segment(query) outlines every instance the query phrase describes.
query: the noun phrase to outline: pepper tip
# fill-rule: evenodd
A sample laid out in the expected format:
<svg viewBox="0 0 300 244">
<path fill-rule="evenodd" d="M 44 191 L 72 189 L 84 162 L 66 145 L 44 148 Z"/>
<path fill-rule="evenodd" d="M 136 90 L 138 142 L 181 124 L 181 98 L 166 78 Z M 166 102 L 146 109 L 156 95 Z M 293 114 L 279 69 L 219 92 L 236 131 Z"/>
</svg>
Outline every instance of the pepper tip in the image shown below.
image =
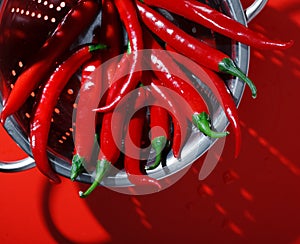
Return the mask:
<svg viewBox="0 0 300 244">
<path fill-rule="evenodd" d="M 85 198 L 86 196 L 83 191 L 79 191 L 79 197 L 81 198 Z"/>
<path fill-rule="evenodd" d="M 49 179 L 50 182 L 56 184 L 60 184 L 61 183 L 61 179 L 56 175 L 52 174 L 54 175 L 48 175 Z"/>
<path fill-rule="evenodd" d="M 291 40 L 287 42 L 285 46 L 286 49 L 292 47 L 294 44 L 294 40 Z"/>
<path fill-rule="evenodd" d="M 4 109 L 3 109 L 0 116 L 0 122 L 3 126 L 4 125 L 7 118 L 7 115 L 6 117 L 5 113 Z"/>
</svg>

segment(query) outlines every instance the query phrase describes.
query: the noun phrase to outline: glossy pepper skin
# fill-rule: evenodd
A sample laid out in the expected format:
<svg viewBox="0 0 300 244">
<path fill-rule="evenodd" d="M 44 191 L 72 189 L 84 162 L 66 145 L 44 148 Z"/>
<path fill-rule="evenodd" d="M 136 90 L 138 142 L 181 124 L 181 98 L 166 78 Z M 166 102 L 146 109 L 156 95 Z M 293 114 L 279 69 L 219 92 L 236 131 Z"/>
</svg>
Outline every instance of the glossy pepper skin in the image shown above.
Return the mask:
<svg viewBox="0 0 300 244">
<path fill-rule="evenodd" d="M 167 110 L 164 108 L 158 105 L 152 105 L 149 110 L 150 110 L 150 118 L 151 140 L 151 144 L 153 149 L 155 150 L 156 154 L 155 162 L 145 169 L 150 170 L 154 169 L 159 166 L 160 163 L 162 158 L 162 153 L 164 149 L 170 141 L 170 117 Z"/>
<path fill-rule="evenodd" d="M 241 131 L 239 118 L 235 102 L 234 101 L 223 80 L 217 74 L 210 70 L 206 69 L 202 67 L 205 71 L 210 79 L 212 80 L 217 91 L 215 94 L 217 94 L 217 97 L 220 102 L 221 105 L 230 124 L 233 129 L 234 134 L 235 138 L 235 150 L 234 154 L 235 158 L 237 158 L 240 152 L 242 139 L 241 138 Z"/>
<path fill-rule="evenodd" d="M 205 101 L 200 94 L 192 85 L 188 83 L 190 79 L 186 75 L 174 61 L 170 55 L 166 52 L 162 52 L 163 49 L 160 46 L 154 39 L 147 36 L 147 45 L 152 49 L 151 58 L 151 63 L 152 69 L 157 78 L 161 81 L 164 86 L 175 92 L 181 96 L 189 105 L 190 109 L 182 108 L 183 113 L 186 113 L 189 119 L 192 120 L 195 125 L 201 132 L 210 137 L 217 138 L 226 136 L 228 134 L 225 132 L 217 132 L 213 131 L 210 127 L 209 117 L 209 113 L 207 105 Z M 173 75 L 175 71 L 179 75 L 177 76 Z"/>
<path fill-rule="evenodd" d="M 161 15 L 157 12 L 146 5 L 136 1 L 140 15 L 140 16 L 144 24 L 155 34 L 165 42 L 180 53 L 185 56 L 190 58 L 199 64 L 204 66 L 217 72 L 222 72 L 230 74 L 236 76 L 240 78 L 250 87 L 253 97 L 257 97 L 256 96 L 257 91 L 255 86 L 249 78 L 240 70 L 229 56 L 218 50 L 209 46 L 186 33 L 171 22 L 166 19 Z"/>
<path fill-rule="evenodd" d="M 121 22 L 119 14 L 117 9 L 114 3 L 114 0 L 102 0 L 102 15 L 100 31 L 100 35 L 99 42 L 107 44 L 107 49 L 103 50 L 101 53 L 104 62 L 108 61 L 108 60 L 120 55 L 122 49 L 123 35 L 123 31 Z M 114 74 L 112 70 L 109 74 Z"/>
<path fill-rule="evenodd" d="M 4 124 L 7 117 L 16 112 L 25 102 L 35 88 L 52 73 L 56 63 L 63 53 L 67 51 L 70 46 L 83 30 L 84 30 L 91 24 L 98 12 L 100 6 L 97 0 L 80 0 L 76 6 L 73 7 L 63 19 L 55 30 L 38 52 L 18 78 L 3 108 L 1 115 L 1 123 Z"/>
<path fill-rule="evenodd" d="M 160 190 L 161 186 L 157 180 L 146 175 L 146 172 L 143 172 L 141 166 L 141 161 L 139 155 L 135 155 L 137 150 L 131 148 L 133 143 L 136 148 L 141 148 L 142 136 L 144 129 L 146 118 L 146 111 L 145 107 L 135 112 L 131 119 L 130 119 L 128 127 L 126 131 L 124 146 L 125 153 L 124 158 L 124 168 L 130 182 L 137 186 L 152 186 Z M 131 155 L 130 151 L 136 151 Z"/>
<path fill-rule="evenodd" d="M 120 155 L 120 150 L 117 144 L 122 141 L 123 133 L 123 129 L 121 125 L 122 121 L 124 121 L 125 114 L 121 111 L 110 111 L 103 114 L 102 125 L 100 133 L 100 152 L 98 157 L 98 161 L 106 161 L 110 164 L 115 164 L 118 159 Z M 110 88 L 106 100 L 106 104 L 110 103 L 118 94 L 118 90 Z M 126 62 L 126 56 L 123 56 L 120 63 Z M 121 124 L 112 123 L 117 121 Z M 112 68 L 108 71 L 112 72 Z M 125 66 L 121 66 L 122 69 Z M 109 73 L 107 76 L 111 76 Z M 116 71 L 118 68 L 116 66 Z M 114 122 L 113 120 L 114 117 Z"/>
<path fill-rule="evenodd" d="M 172 143 L 172 148 L 173 154 L 175 158 L 180 158 L 181 151 L 184 145 L 184 144 L 188 137 L 189 133 L 189 126 L 188 119 L 184 113 L 182 113 L 182 107 L 178 104 L 174 95 L 169 93 L 170 91 L 163 85 L 161 81 L 156 78 L 153 73 L 147 81 L 143 80 L 149 87 L 149 94 L 148 96 L 153 98 L 156 102 L 165 108 L 168 112 L 171 118 L 173 124 Z"/>
<path fill-rule="evenodd" d="M 124 130 L 126 118 L 128 110 L 128 105 L 127 101 L 122 101 L 120 107 L 118 109 L 104 113 L 102 121 L 102 125 L 100 133 L 100 151 L 98 157 L 96 168 L 96 175 L 94 180 L 91 186 L 84 192 L 79 192 L 80 197 L 84 198 L 93 192 L 96 187 L 100 184 L 109 168 L 116 163 L 121 155 L 121 143 L 124 136 Z M 138 97 L 136 104 L 142 104 L 146 99 L 146 93 L 142 91 Z M 112 89 L 108 92 L 107 103 L 109 103 L 116 95 L 117 91 Z M 124 60 L 126 61 L 126 56 L 123 57 L 120 62 Z"/>
<path fill-rule="evenodd" d="M 95 71 L 102 63 L 101 59 L 97 57 L 87 63 L 83 68 L 81 76 L 81 81 L 82 83 L 76 109 L 76 115 L 74 135 L 74 141 L 75 151 L 72 160 L 70 179 L 75 180 L 78 176 L 90 162 L 94 146 L 96 142 L 95 127 L 90 125 L 90 121 L 95 121 L 95 112 L 92 111 L 95 105 L 100 100 L 98 99 L 102 86 L 102 81 Z"/>
<path fill-rule="evenodd" d="M 101 107 L 95 108 L 94 111 L 99 112 L 111 112 L 117 105 L 122 98 L 120 94 L 120 90 L 123 84 L 128 80 L 128 76 L 129 76 L 127 73 L 130 68 L 130 61 L 128 57 L 128 53 L 123 53 L 121 58 L 120 61 L 118 61 L 117 65 L 114 65 L 113 70 L 110 71 L 108 77 L 108 84 L 107 82 L 108 93 L 105 105 Z"/>
<path fill-rule="evenodd" d="M 100 132 L 100 150 L 98 154 L 98 158 L 96 164 L 96 175 L 90 187 L 84 192 L 80 191 L 79 194 L 82 198 L 86 197 L 94 191 L 96 187 L 100 184 L 111 165 L 115 164 L 119 158 L 120 154 L 120 150 L 116 142 L 122 141 L 123 131 L 122 127 L 114 124 L 112 124 L 113 114 L 118 120 L 123 121 L 124 114 L 110 111 L 104 114 L 102 118 L 102 122 Z M 102 25 L 100 31 L 100 40 L 108 43 L 108 49 L 102 52 L 101 56 L 104 62 L 114 58 L 121 53 L 122 45 L 122 29 L 117 8 L 112 0 L 103 0 L 103 10 Z M 127 60 L 124 55 L 118 64 L 112 62 L 107 66 L 107 70 L 104 70 L 102 78 L 105 85 L 103 86 L 105 90 L 109 85 L 110 81 L 114 76 L 115 71 L 122 67 L 126 69 L 128 66 Z M 111 102 L 118 94 L 118 90 L 113 87 L 110 87 L 105 101 L 106 104 Z M 113 129 L 115 132 L 113 135 Z M 124 63 L 124 65 L 119 65 Z"/>
<path fill-rule="evenodd" d="M 37 168 L 47 177 L 54 182 L 60 182 L 59 178 L 53 171 L 49 163 L 47 153 L 47 145 L 51 122 L 51 117 L 59 96 L 72 75 L 88 60 L 92 57 L 91 51 L 97 50 L 105 47 L 101 45 L 92 45 L 90 46 L 85 46 L 76 51 L 72 55 L 59 65 L 47 81 L 44 87 L 39 101 L 35 109 L 33 117 L 30 124 L 30 142 L 32 153 L 36 163 Z"/>
<path fill-rule="evenodd" d="M 193 74 L 205 84 L 209 87 L 218 100 L 224 111 L 226 116 L 229 121 L 234 133 L 235 139 L 235 158 L 237 158 L 239 154 L 241 147 L 241 131 L 237 109 L 232 96 L 227 88 L 225 83 L 218 74 L 213 71 L 208 69 L 193 62 L 186 64 L 181 63 L 182 61 L 178 57 L 172 48 L 171 49 L 167 44 L 166 49 L 172 58 L 187 68 L 191 74 Z"/>
<path fill-rule="evenodd" d="M 214 9 L 208 5 L 195 0 L 177 0 L 176 3 L 168 0 L 142 0 L 140 1 L 148 5 L 166 9 L 169 11 L 182 16 L 192 21 L 202 25 L 214 31 L 219 33 L 232 39 L 253 47 L 261 49 L 270 49 L 274 50 L 279 49 L 286 49 L 293 45 L 293 41 L 286 42 L 276 41 L 271 40 L 252 30 L 222 13 Z"/>
<path fill-rule="evenodd" d="M 107 48 L 99 54 L 94 55 L 93 59 L 88 62 L 83 68 L 82 75 L 82 80 L 83 82 L 80 95 L 83 99 L 79 99 L 77 107 L 76 122 L 76 129 L 80 132 L 75 134 L 75 145 L 76 151 L 72 160 L 71 177 L 73 181 L 83 169 L 85 164 L 90 160 L 95 141 L 95 128 L 90 126 L 86 126 L 88 122 L 86 121 L 95 120 L 95 112 L 91 112 L 99 101 L 99 97 L 103 96 L 103 92 L 106 88 L 103 84 L 102 74 L 100 74 L 100 70 L 97 70 L 101 64 L 114 57 L 119 55 L 121 51 L 122 35 L 122 29 L 119 17 L 115 6 L 112 0 L 102 0 L 102 11 L 101 26 L 100 30 L 96 29 L 94 35 L 93 43 L 107 43 Z M 106 71 L 106 74 L 112 76 L 116 67 L 115 63 L 113 62 L 109 65 L 110 71 Z M 108 81 L 112 77 L 107 77 Z"/>
<path fill-rule="evenodd" d="M 84 192 L 80 191 L 79 193 L 80 197 L 84 198 L 91 194 L 94 190 L 101 182 L 107 171 L 109 170 L 110 166 L 115 164 L 119 158 L 120 154 L 120 150 L 117 144 L 122 140 L 123 132 L 123 128 L 119 125 L 113 124 L 113 116 L 118 121 L 124 121 L 124 114 L 119 112 L 108 112 L 104 114 L 102 120 L 102 124 L 100 134 L 100 150 L 98 154 L 98 158 L 96 164 L 96 175 L 93 182 L 89 188 Z"/>
<path fill-rule="evenodd" d="M 142 31 L 137 13 L 136 6 L 132 0 L 125 1 L 123 0 L 113 0 L 119 13 L 121 21 L 125 27 L 128 37 L 129 44 L 130 50 L 124 55 L 128 55 L 128 61 L 130 64 L 128 70 L 126 70 L 127 75 L 128 74 L 121 85 L 116 82 L 112 84 L 113 89 L 119 90 L 119 94 L 115 96 L 115 99 L 110 102 L 103 107 L 97 109 L 98 112 L 106 112 L 113 109 L 122 98 L 131 91 L 136 88 L 140 81 L 142 76 L 141 68 L 142 62 L 141 64 L 142 59 L 141 59 L 139 50 L 143 50 L 143 42 Z"/>
</svg>

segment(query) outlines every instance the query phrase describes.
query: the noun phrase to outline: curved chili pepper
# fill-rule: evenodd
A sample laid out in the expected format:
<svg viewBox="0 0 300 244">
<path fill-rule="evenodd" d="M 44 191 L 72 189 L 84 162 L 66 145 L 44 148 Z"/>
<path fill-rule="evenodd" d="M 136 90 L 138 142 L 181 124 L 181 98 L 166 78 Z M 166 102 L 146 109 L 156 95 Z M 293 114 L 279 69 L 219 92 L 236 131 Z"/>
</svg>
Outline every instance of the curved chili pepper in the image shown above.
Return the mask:
<svg viewBox="0 0 300 244">
<path fill-rule="evenodd" d="M 71 172 L 70 176 L 71 180 L 75 180 L 75 179 L 84 169 L 86 163 L 90 161 L 92 154 L 93 148 L 96 141 L 95 136 L 95 128 L 86 124 L 95 119 L 95 113 L 92 112 L 92 110 L 99 100 L 99 96 L 102 85 L 102 81 L 99 77 L 99 74 L 95 75 L 95 71 L 102 63 L 99 57 L 95 58 L 97 59 L 92 60 L 86 64 L 83 68 L 81 76 L 82 83 L 80 91 L 79 98 L 76 109 L 75 135 L 74 140 L 75 152 L 72 161 Z"/>
<path fill-rule="evenodd" d="M 112 125 L 112 117 L 115 116 L 121 121 L 124 119 L 122 113 L 114 112 L 108 112 L 103 115 L 101 130 L 100 133 L 100 151 L 98 155 L 98 159 L 96 165 L 96 175 L 93 182 L 88 189 L 84 192 L 80 191 L 79 194 L 82 198 L 86 197 L 93 192 L 96 187 L 100 184 L 107 171 L 109 170 L 110 166 L 116 163 L 120 155 L 120 150 L 116 144 L 116 140 L 121 141 L 122 139 L 122 134 L 123 130 L 120 126 Z M 113 137 L 112 126 L 115 131 Z"/>
<path fill-rule="evenodd" d="M 213 82 L 217 91 L 213 94 L 217 94 L 217 98 L 219 99 L 220 103 L 224 110 L 225 114 L 231 125 L 234 131 L 235 139 L 235 155 L 234 153 L 235 158 L 237 158 L 240 152 L 241 144 L 241 130 L 240 125 L 239 118 L 236 106 L 233 99 L 226 86 L 224 82 L 217 74 L 210 70 L 203 67 L 201 68 L 206 72 L 208 76 Z"/>
<path fill-rule="evenodd" d="M 102 43 L 107 43 L 108 48 L 102 52 L 101 53 L 104 62 L 117 56 L 120 54 L 122 48 L 123 38 L 122 26 L 121 24 L 119 15 L 116 7 L 114 3 L 114 0 L 102 0 L 102 12 L 101 21 L 100 34 L 100 38 L 99 42 Z M 112 72 L 108 72 L 108 74 L 113 74 L 114 72 L 110 71 Z"/>
<path fill-rule="evenodd" d="M 80 191 L 79 194 L 82 198 L 86 197 L 93 192 L 95 188 L 99 185 L 108 170 L 109 170 L 110 166 L 116 163 L 120 155 L 120 150 L 115 142 L 119 142 L 122 140 L 123 130 L 120 126 L 112 125 L 113 114 L 117 120 L 123 121 L 124 114 L 118 112 L 112 113 L 111 111 L 103 114 L 100 136 L 100 151 L 98 155 L 98 159 L 96 165 L 96 175 L 90 187 L 84 192 Z M 120 54 L 121 50 L 122 36 L 122 31 L 116 7 L 113 1 L 109 0 L 103 0 L 103 14 L 102 19 L 103 23 L 100 30 L 101 34 L 109 45 L 108 49 L 104 51 L 102 56 L 104 61 L 106 61 Z M 128 68 L 128 63 L 125 54 L 117 66 L 114 62 L 109 64 L 106 71 L 104 71 L 105 84 L 109 84 L 111 79 L 114 77 L 114 73 L 119 69 L 124 68 L 124 69 Z M 106 104 L 111 102 L 118 94 L 118 87 L 110 86 L 106 100 Z M 118 78 L 123 79 L 123 76 Z M 113 136 L 113 130 L 115 131 Z"/>
<path fill-rule="evenodd" d="M 116 82 L 112 83 L 113 89 L 119 90 L 119 94 L 115 96 L 114 100 L 104 106 L 97 109 L 98 112 L 106 112 L 113 109 L 122 98 L 129 92 L 136 88 L 141 79 L 142 74 L 141 69 L 141 59 L 140 54 L 138 51 L 143 49 L 143 43 L 142 32 L 137 13 L 136 7 L 134 1 L 130 0 L 126 1 L 122 0 L 113 0 L 116 6 L 120 15 L 120 18 L 124 25 L 128 35 L 130 49 L 127 53 L 130 65 L 126 73 L 127 74 L 126 78 L 121 86 Z M 124 75 L 125 73 L 121 74 Z"/>
<path fill-rule="evenodd" d="M 162 154 L 166 148 L 170 145 L 171 139 L 171 134 L 170 136 L 171 128 L 171 122 L 170 118 L 169 113 L 166 108 L 160 106 L 160 100 L 154 98 L 154 102 L 149 108 L 149 120 L 151 135 L 150 133 L 151 139 L 150 138 L 151 144 L 155 152 L 155 161 L 151 165 L 146 167 L 146 170 L 150 170 L 154 169 L 160 165 L 161 161 Z M 142 80 L 143 84 L 148 86 L 152 84 L 153 78 L 153 73 L 149 70 L 143 70 L 143 76 Z M 150 97 L 150 95 L 147 96 Z"/>
<path fill-rule="evenodd" d="M 60 65 L 57 68 L 48 80 L 43 88 L 41 96 L 34 113 L 34 115 L 30 124 L 30 142 L 32 153 L 36 163 L 37 168 L 52 181 L 56 182 L 60 182 L 59 178 L 53 171 L 49 163 L 47 155 L 47 144 L 49 132 L 51 124 L 51 117 L 59 96 L 67 83 L 71 77 L 78 69 L 82 64 L 92 57 L 91 52 L 106 47 L 100 44 L 98 45 L 90 45 L 82 47 L 74 53 Z"/>
<path fill-rule="evenodd" d="M 169 45 L 175 49 L 182 54 L 190 58 L 199 64 L 218 72 L 224 72 L 236 76 L 240 78 L 250 87 L 253 97 L 256 97 L 256 93 L 257 93 L 255 85 L 252 82 L 237 66 L 231 58 L 222 52 L 205 44 L 193 37 L 187 34 L 171 22 L 166 19 L 161 15 L 146 5 L 141 3 L 137 1 L 137 4 L 141 18 L 145 25 L 154 33 L 158 36 Z"/>
<path fill-rule="evenodd" d="M 120 87 L 125 83 L 128 78 L 127 72 L 130 67 L 130 61 L 128 56 L 128 52 L 130 52 L 130 48 L 128 47 L 127 53 L 124 53 L 121 58 L 117 65 L 112 69 L 108 78 L 108 93 L 105 106 L 97 108 L 94 109 L 95 112 L 111 112 L 113 108 L 114 109 L 118 102 L 114 103 L 114 101 L 118 100 L 120 96 Z M 112 102 L 114 104 L 111 106 Z M 107 104 L 108 106 L 110 108 L 107 108 Z"/>
<path fill-rule="evenodd" d="M 80 191 L 79 193 L 80 197 L 84 198 L 91 194 L 94 190 L 100 183 L 105 175 L 105 173 L 109 170 L 110 166 L 115 164 L 119 158 L 120 154 L 120 150 L 117 144 L 122 141 L 123 133 L 123 129 L 121 125 L 113 123 L 113 118 L 121 123 L 124 119 L 124 111 L 107 111 L 103 116 L 101 129 L 100 134 L 100 151 L 98 155 L 98 159 L 96 165 L 96 174 L 95 178 L 93 182 L 88 189 L 84 192 Z M 106 100 L 106 104 L 110 103 L 119 94 L 119 90 L 114 86 L 110 86 Z M 124 55 L 120 61 L 116 70 L 126 68 L 128 64 L 126 55 Z M 108 68 L 107 72 L 114 72 L 114 69 Z M 113 74 L 106 74 L 106 78 L 109 77 L 113 77 Z M 108 78 L 105 82 L 109 82 Z M 114 65 L 114 63 L 111 64 Z"/>
<path fill-rule="evenodd" d="M 79 192 L 80 197 L 87 197 L 100 183 L 108 170 L 110 166 L 115 164 L 119 158 L 121 153 L 119 147 L 121 146 L 116 144 L 121 142 L 123 137 L 123 132 L 124 122 L 127 114 L 126 108 L 122 110 L 123 106 L 122 108 L 116 111 L 110 111 L 104 114 L 102 124 L 100 135 L 100 151 L 98 157 L 96 169 L 96 176 L 91 186 L 84 192 Z M 107 102 L 111 101 L 119 91 L 115 90 L 110 90 L 107 98 Z M 140 93 L 139 99 L 138 103 L 145 101 L 145 93 Z M 112 122 L 116 121 L 120 122 L 117 124 Z M 125 103 L 125 106 L 128 107 L 128 104 Z"/>
<path fill-rule="evenodd" d="M 180 153 L 184 145 L 184 142 L 187 140 L 189 127 L 187 118 L 184 113 L 183 115 L 181 110 L 177 109 L 180 107 L 177 103 L 175 99 L 168 91 L 163 85 L 160 80 L 156 79 L 153 75 L 150 78 L 150 92 L 149 96 L 153 96 L 156 101 L 157 101 L 166 108 L 168 112 L 171 117 L 173 124 L 173 135 L 172 148 L 173 154 L 175 158 L 180 158 Z"/>
<path fill-rule="evenodd" d="M 220 76 L 211 70 L 201 66 L 197 67 L 197 63 L 193 67 L 190 62 L 188 65 L 183 63 L 178 59 L 179 55 L 172 55 L 172 53 L 175 50 L 166 45 L 166 50 L 170 51 L 169 54 L 177 61 L 183 65 L 193 74 L 197 77 L 211 89 L 213 93 L 217 98 L 224 111 L 226 116 L 230 123 L 233 129 L 235 137 L 235 158 L 237 158 L 239 154 L 241 146 L 241 130 L 239 122 L 238 114 L 236 106 L 234 102 L 233 98 L 229 92 L 224 82 L 220 77 Z"/>
<path fill-rule="evenodd" d="M 31 93 L 52 71 L 56 63 L 61 56 L 70 46 L 83 30 L 88 27 L 95 17 L 99 10 L 99 5 L 98 1 L 92 0 L 83 0 L 78 2 L 78 4 L 71 9 L 63 19 L 53 33 L 47 40 L 35 56 L 31 62 L 27 64 L 27 67 L 24 71 L 18 78 L 5 104 L 1 113 L 1 123 L 4 124 L 7 117 L 16 112 L 24 103 Z"/>
<path fill-rule="evenodd" d="M 225 137 L 228 133 L 226 132 L 216 132 L 212 130 L 211 131 L 208 113 L 208 108 L 203 98 L 196 89 L 186 82 L 190 79 L 184 74 L 185 73 L 180 71 L 180 68 L 168 54 L 169 53 L 160 54 L 162 53 L 156 50 L 163 50 L 160 46 L 154 39 L 147 36 L 147 40 L 148 44 L 152 49 L 151 65 L 156 76 L 160 79 L 164 86 L 174 91 L 184 98 L 188 103 L 191 107 L 193 114 L 188 114 L 189 117 L 198 129 L 207 136 L 214 138 Z M 180 77 L 172 75 L 174 71 L 180 74 Z M 191 113 L 188 109 L 186 112 Z"/>
<path fill-rule="evenodd" d="M 100 151 L 98 155 L 98 159 L 96 165 L 96 174 L 92 184 L 90 186 L 85 192 L 80 191 L 79 193 L 80 197 L 84 198 L 91 194 L 94 190 L 101 182 L 107 171 L 109 170 L 110 166 L 116 163 L 120 155 L 120 151 L 116 143 L 116 140 L 122 141 L 122 133 L 123 129 L 119 127 L 119 128 L 114 127 L 115 131 L 114 133 L 115 137 L 113 136 L 112 127 L 112 120 L 113 112 L 109 112 L 103 115 L 101 130 L 100 135 Z M 122 121 L 122 114 L 120 113 L 114 112 L 114 116 L 118 116 Z"/>
<path fill-rule="evenodd" d="M 273 41 L 252 30 L 222 13 L 214 9 L 208 5 L 195 0 L 177 0 L 175 5 L 173 1 L 166 0 L 142 0 L 140 1 L 148 5 L 166 9 L 169 11 L 182 16 L 188 19 L 204 26 L 212 30 L 230 38 L 245 44 L 256 48 L 267 49 L 284 49 L 288 48 L 292 46 L 294 42 L 292 40 L 288 42 Z"/>
<path fill-rule="evenodd" d="M 156 179 L 149 177 L 146 173 L 141 171 L 141 163 L 139 158 L 127 154 L 126 152 L 132 150 L 130 148 L 133 142 L 133 144 L 140 149 L 141 145 L 142 135 L 144 127 L 146 115 L 146 109 L 142 108 L 137 111 L 130 120 L 128 128 L 126 132 L 125 139 L 125 145 L 124 168 L 126 173 L 127 173 L 129 181 L 133 184 L 139 186 L 144 185 L 151 186 L 155 186 L 158 190 L 162 189 L 159 183 Z"/>
<path fill-rule="evenodd" d="M 166 109 L 158 105 L 153 105 L 151 106 L 150 107 L 150 118 L 151 140 L 151 144 L 156 154 L 155 162 L 146 168 L 147 170 L 151 170 L 157 168 L 161 161 L 162 152 L 165 147 L 170 139 L 170 120 L 168 112 Z"/>
<path fill-rule="evenodd" d="M 171 118 L 172 116 L 173 126 L 173 131 L 172 150 L 173 154 L 175 158 L 180 158 L 181 151 L 184 146 L 184 144 L 188 138 L 189 130 L 188 131 L 189 125 L 188 127 L 188 122 L 185 118 L 184 120 L 182 119 L 179 121 L 172 113 Z M 170 106 L 173 107 L 173 111 L 174 111 L 174 107 L 176 107 L 175 102 L 173 101 Z M 152 87 L 153 85 L 155 88 L 153 89 L 157 90 L 157 88 L 153 83 Z M 181 122 L 184 121 L 184 123 Z"/>
<path fill-rule="evenodd" d="M 121 50 L 122 36 L 121 37 L 122 29 L 118 14 L 112 0 L 102 0 L 102 9 L 101 26 L 100 31 L 95 33 L 93 42 L 98 43 L 108 43 L 107 49 L 103 50 L 100 55 L 96 55 L 96 57 L 85 65 L 82 72 L 82 80 L 83 82 L 80 97 L 77 107 L 76 124 L 76 131 L 80 132 L 75 134 L 75 144 L 76 152 L 73 157 L 71 171 L 71 178 L 73 181 L 84 168 L 84 164 L 89 161 L 92 153 L 94 144 L 95 142 L 94 127 L 90 127 L 86 128 L 86 121 L 94 120 L 95 114 L 91 112 L 94 108 L 95 104 L 99 101 L 99 97 L 101 86 L 103 79 L 98 80 L 102 75 L 100 74 L 92 75 L 99 66 L 103 63 L 119 54 Z M 108 66 L 110 70 L 106 73 L 111 76 L 115 69 L 116 64 L 112 63 Z M 108 81 L 112 77 L 107 77 Z"/>
</svg>

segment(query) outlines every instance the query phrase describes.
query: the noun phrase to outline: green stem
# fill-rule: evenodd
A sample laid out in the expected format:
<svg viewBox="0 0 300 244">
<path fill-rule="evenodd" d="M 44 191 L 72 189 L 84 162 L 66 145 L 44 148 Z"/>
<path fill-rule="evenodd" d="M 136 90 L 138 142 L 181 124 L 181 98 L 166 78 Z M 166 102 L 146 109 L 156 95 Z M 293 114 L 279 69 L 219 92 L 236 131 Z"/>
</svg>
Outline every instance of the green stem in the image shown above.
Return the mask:
<svg viewBox="0 0 300 244">
<path fill-rule="evenodd" d="M 153 148 L 155 151 L 156 155 L 155 162 L 146 168 L 146 170 L 152 170 L 158 167 L 161 161 L 162 152 L 164 148 L 165 147 L 167 142 L 167 138 L 164 136 L 161 136 L 154 138 L 151 143 Z"/>
<path fill-rule="evenodd" d="M 92 45 L 89 45 L 89 52 L 93 52 L 94 51 L 107 49 L 107 45 L 103 44 L 96 44 Z"/>
<path fill-rule="evenodd" d="M 73 156 L 71 170 L 70 175 L 70 179 L 73 181 L 77 178 L 79 174 L 80 174 L 84 171 L 86 166 L 87 160 L 86 158 L 81 156 L 78 153 Z M 97 132 L 94 136 L 94 147 L 98 145 L 98 137 Z"/>
<path fill-rule="evenodd" d="M 71 169 L 70 178 L 73 182 L 78 176 L 78 175 L 84 171 L 84 167 L 85 159 L 77 154 L 73 156 Z"/>
<path fill-rule="evenodd" d="M 94 180 L 90 187 L 84 192 L 80 191 L 79 194 L 80 197 L 83 198 L 87 197 L 88 195 L 92 193 L 95 188 L 99 185 L 105 175 L 105 174 L 108 170 L 110 166 L 111 165 L 109 161 L 102 159 L 104 160 L 99 160 L 97 161 L 96 170 L 96 175 Z"/>
<path fill-rule="evenodd" d="M 255 98 L 256 98 L 257 94 L 257 90 L 253 82 L 240 70 L 234 62 L 234 61 L 229 58 L 224 58 L 219 64 L 219 70 L 222 72 L 224 72 L 240 78 L 241 79 L 248 85 L 252 93 L 252 97 Z"/>
<path fill-rule="evenodd" d="M 128 41 L 126 53 L 129 54 L 133 53 L 132 52 L 131 48 L 131 44 L 130 41 Z"/>
<path fill-rule="evenodd" d="M 220 138 L 225 136 L 229 134 L 230 133 L 226 131 L 224 132 L 216 132 L 211 129 L 209 118 L 208 114 L 205 112 L 199 113 L 201 114 L 196 113 L 193 115 L 192 120 L 196 127 L 204 134 L 212 138 Z"/>
</svg>

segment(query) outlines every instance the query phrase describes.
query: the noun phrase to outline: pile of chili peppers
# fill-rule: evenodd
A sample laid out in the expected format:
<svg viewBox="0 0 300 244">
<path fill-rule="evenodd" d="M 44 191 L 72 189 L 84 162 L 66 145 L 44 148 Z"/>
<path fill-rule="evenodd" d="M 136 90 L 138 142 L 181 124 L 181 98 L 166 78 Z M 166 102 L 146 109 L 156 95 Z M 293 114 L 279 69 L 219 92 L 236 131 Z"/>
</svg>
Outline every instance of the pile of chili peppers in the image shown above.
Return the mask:
<svg viewBox="0 0 300 244">
<path fill-rule="evenodd" d="M 152 170 L 159 166 L 167 153 L 172 152 L 175 158 L 180 158 L 180 154 L 192 126 L 196 128 L 206 136 L 213 138 L 225 137 L 227 132 L 216 132 L 211 127 L 209 107 L 203 96 L 191 85 L 189 73 L 197 75 L 199 71 L 210 79 L 202 80 L 216 95 L 233 129 L 235 140 L 235 157 L 240 153 L 241 135 L 236 105 L 220 74 L 226 74 L 238 77 L 248 85 L 254 98 L 258 94 L 253 83 L 237 66 L 231 58 L 212 44 L 208 44 L 189 34 L 181 27 L 161 14 L 162 9 L 227 37 L 255 48 L 270 49 L 285 49 L 290 47 L 294 42 L 282 42 L 270 40 L 244 26 L 205 3 L 195 0 L 179 0 L 175 1 L 165 0 L 80 0 L 75 7 L 70 10 L 44 44 L 28 64 L 15 83 L 1 113 L 1 123 L 5 123 L 6 118 L 19 110 L 35 88 L 41 87 L 31 118 L 30 127 L 30 144 L 37 168 L 53 182 L 61 182 L 48 161 L 47 146 L 53 110 L 62 91 L 72 75 L 80 70 L 82 83 L 81 96 L 91 98 L 83 101 L 79 99 L 77 106 L 76 124 L 74 142 L 74 154 L 70 179 L 74 180 L 88 167 L 95 171 L 94 183 L 85 191 L 80 193 L 81 198 L 89 195 L 101 181 L 112 165 L 116 165 L 120 160 L 129 180 L 136 185 L 152 185 L 159 190 L 161 186 L 157 180 L 149 177 L 146 170 Z M 80 34 L 90 27 L 101 10 L 101 24 L 90 43 L 69 50 Z M 130 152 L 132 144 L 141 149 L 149 143 L 156 155 L 152 164 L 146 165 L 144 160 Z M 107 61 L 120 56 L 117 62 L 112 62 L 101 75 L 95 76 L 95 70 Z M 129 93 L 136 91 L 124 108 L 123 112 L 114 110 Z M 193 60 L 196 65 L 193 69 L 180 62 L 177 53 Z M 127 125 L 124 121 L 126 113 L 135 110 Z M 95 121 L 95 127 L 85 128 L 86 120 Z M 96 145 L 100 148 L 97 159 L 92 157 Z M 143 56 L 141 50 L 151 50 L 151 55 Z M 146 107 L 141 106 L 150 101 L 156 101 L 153 105 Z M 145 71 L 141 68 L 145 62 L 151 68 Z M 100 100 L 99 95 L 104 87 L 108 88 Z M 185 100 L 185 104 L 180 103 L 174 94 Z M 96 111 L 98 116 L 91 115 L 90 111 Z M 167 55 L 161 55 L 164 50 L 168 50 Z M 150 138 L 144 138 L 150 130 Z M 67 57 L 58 63 L 62 56 Z M 112 124 L 113 120 L 121 123 Z M 124 71 L 128 71 L 124 77 Z"/>
</svg>

